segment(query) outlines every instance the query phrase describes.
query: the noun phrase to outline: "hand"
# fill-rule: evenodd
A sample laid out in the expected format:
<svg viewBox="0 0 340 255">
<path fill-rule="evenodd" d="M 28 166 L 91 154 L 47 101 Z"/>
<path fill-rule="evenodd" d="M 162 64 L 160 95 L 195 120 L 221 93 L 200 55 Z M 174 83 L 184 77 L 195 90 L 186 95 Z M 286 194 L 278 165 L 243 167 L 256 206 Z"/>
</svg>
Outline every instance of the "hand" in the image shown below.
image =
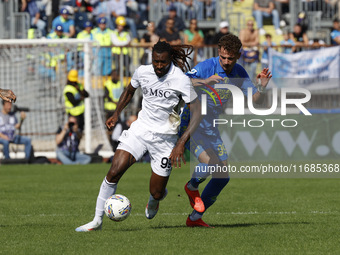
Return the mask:
<svg viewBox="0 0 340 255">
<path fill-rule="evenodd" d="M 65 124 L 63 128 L 63 130 L 67 131 L 69 129 L 69 125 L 68 122 L 66 123 Z"/>
<path fill-rule="evenodd" d="M 178 143 L 180 144 L 176 144 L 176 145 L 172 151 L 169 157 L 169 158 L 171 161 L 171 165 L 175 168 L 177 168 L 177 165 L 180 169 L 181 165 L 181 159 L 185 165 L 186 163 L 184 156 L 184 144 L 182 143 Z"/>
<path fill-rule="evenodd" d="M 269 72 L 269 68 L 265 68 L 256 76 L 257 80 L 260 79 L 261 85 L 264 88 L 266 88 L 267 85 L 272 76 L 270 70 Z"/>
<path fill-rule="evenodd" d="M 10 90 L 2 89 L 0 89 L 0 98 L 4 100 L 9 102 L 13 101 L 14 102 L 16 101 L 16 97 L 14 93 Z"/>
<path fill-rule="evenodd" d="M 107 119 L 106 123 L 105 123 L 107 128 L 109 129 L 107 130 L 112 130 L 117 123 L 118 121 L 118 117 L 116 115 L 112 115 L 111 117 Z"/>
<path fill-rule="evenodd" d="M 1 139 L 9 141 L 10 140 L 8 136 L 4 134 L 0 133 L 2 135 L 0 137 Z"/>
<path fill-rule="evenodd" d="M 221 76 L 215 75 L 213 75 L 211 76 L 205 80 L 206 82 L 206 84 L 210 85 L 214 85 L 221 82 L 222 80 L 223 82 L 223 78 Z"/>
<path fill-rule="evenodd" d="M 20 117 L 22 121 L 26 118 L 26 113 L 24 112 L 20 112 Z"/>
</svg>

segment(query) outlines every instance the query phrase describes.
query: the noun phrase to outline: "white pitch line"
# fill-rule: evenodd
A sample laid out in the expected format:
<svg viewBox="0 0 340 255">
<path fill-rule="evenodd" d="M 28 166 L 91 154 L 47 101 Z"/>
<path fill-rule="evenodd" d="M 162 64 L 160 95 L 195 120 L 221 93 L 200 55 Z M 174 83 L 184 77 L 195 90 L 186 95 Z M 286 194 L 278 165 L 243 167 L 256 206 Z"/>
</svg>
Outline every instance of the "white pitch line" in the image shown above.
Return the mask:
<svg viewBox="0 0 340 255">
<path fill-rule="evenodd" d="M 248 212 L 219 212 L 213 213 L 207 212 L 204 214 L 209 215 L 215 215 L 213 214 L 220 215 L 291 215 L 316 214 L 323 215 L 330 214 L 334 214 L 336 215 L 340 213 L 337 211 L 320 211 L 298 212 L 294 211 L 280 212 L 266 212 L 250 211 Z M 35 215 L 31 214 L 27 214 L 25 215 L 13 215 L 18 217 L 37 217 L 35 216 L 44 217 L 72 217 L 75 215 L 73 214 L 41 214 Z M 169 213 L 163 212 L 165 213 L 159 213 L 159 215 L 168 216 L 182 216 L 180 215 L 186 216 L 190 213 L 189 212 L 183 213 Z M 145 217 L 145 213 L 131 213 L 131 215 L 136 216 L 140 216 Z M 14 217 L 11 215 L 0 215 L 0 217 L 7 217 L 9 216 Z M 91 216 L 90 214 L 89 217 Z"/>
</svg>

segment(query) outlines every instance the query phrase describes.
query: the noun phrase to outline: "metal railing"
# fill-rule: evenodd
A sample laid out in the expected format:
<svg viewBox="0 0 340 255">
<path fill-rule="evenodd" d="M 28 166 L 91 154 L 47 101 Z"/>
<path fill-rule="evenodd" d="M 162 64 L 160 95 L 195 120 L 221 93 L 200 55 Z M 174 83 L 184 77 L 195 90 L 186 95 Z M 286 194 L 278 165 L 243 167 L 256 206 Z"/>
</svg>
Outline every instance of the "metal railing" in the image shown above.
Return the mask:
<svg viewBox="0 0 340 255">
<path fill-rule="evenodd" d="M 30 26 L 30 15 L 26 12 L 19 12 L 18 1 L 0 1 L 0 39 L 26 39 L 27 37 L 28 30 Z"/>
</svg>

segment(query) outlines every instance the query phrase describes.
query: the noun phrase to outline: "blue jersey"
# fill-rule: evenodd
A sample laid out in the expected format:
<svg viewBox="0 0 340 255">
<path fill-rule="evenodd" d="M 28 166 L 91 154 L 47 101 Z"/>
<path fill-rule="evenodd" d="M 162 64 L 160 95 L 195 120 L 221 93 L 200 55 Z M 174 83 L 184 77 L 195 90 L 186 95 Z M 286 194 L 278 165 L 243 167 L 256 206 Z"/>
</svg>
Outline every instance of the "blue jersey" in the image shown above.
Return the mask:
<svg viewBox="0 0 340 255">
<path fill-rule="evenodd" d="M 226 104 L 232 95 L 229 89 L 221 88 L 215 90 L 215 85 L 211 86 L 203 86 L 194 87 L 200 100 L 203 94 L 207 94 L 207 115 L 204 116 L 201 122 L 195 131 L 191 136 L 190 141 L 186 145 L 187 148 L 198 157 L 202 152 L 211 148 L 214 150 L 221 161 L 226 160 L 228 156 L 226 151 L 218 129 L 217 127 L 213 127 L 213 120 L 219 118 L 219 116 L 224 110 Z M 252 88 L 252 95 L 258 91 L 256 89 L 244 68 L 240 64 L 235 64 L 230 74 L 227 75 L 219 63 L 219 57 L 211 58 L 200 63 L 189 72 L 186 74 L 191 78 L 198 78 L 205 79 L 210 77 L 213 75 L 218 75 L 224 79 L 221 83 L 236 86 L 241 89 L 246 96 L 248 96 L 248 87 Z M 181 123 L 179 133 L 179 137 L 184 133 L 188 125 L 190 117 L 190 111 L 186 104 L 181 115 Z"/>
<path fill-rule="evenodd" d="M 219 62 L 219 57 L 214 57 L 216 58 L 211 58 L 204 61 L 195 66 L 192 70 L 186 74 L 191 78 L 199 78 L 203 79 L 211 77 L 213 75 L 217 75 L 223 78 L 223 81 L 220 83 L 236 86 L 240 88 L 247 97 L 248 95 L 248 87 L 252 88 L 252 94 L 256 93 L 257 89 L 256 89 L 244 68 L 240 64 L 235 64 L 230 74 L 226 74 Z M 207 115 L 203 117 L 203 119 L 200 124 L 200 128 L 204 128 L 207 132 L 209 129 L 215 129 L 212 127 L 213 119 L 219 118 L 219 115 L 224 112 L 225 106 L 228 101 L 232 95 L 230 90 L 222 88 L 215 89 L 215 85 L 209 86 L 202 86 L 194 87 L 198 95 L 199 99 L 201 99 L 202 94 L 207 94 Z"/>
</svg>

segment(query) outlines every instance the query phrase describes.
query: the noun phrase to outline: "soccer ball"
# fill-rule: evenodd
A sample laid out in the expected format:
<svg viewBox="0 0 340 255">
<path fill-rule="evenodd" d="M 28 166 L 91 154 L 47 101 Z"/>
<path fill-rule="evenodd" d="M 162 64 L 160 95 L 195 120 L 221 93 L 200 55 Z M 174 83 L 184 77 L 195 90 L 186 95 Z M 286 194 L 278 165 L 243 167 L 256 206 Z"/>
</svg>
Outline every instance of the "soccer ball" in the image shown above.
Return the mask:
<svg viewBox="0 0 340 255">
<path fill-rule="evenodd" d="M 123 195 L 117 194 L 111 196 L 106 200 L 105 205 L 105 213 L 108 218 L 114 221 L 122 221 L 126 219 L 130 214 L 131 210 L 131 204 L 127 197 Z"/>
</svg>

